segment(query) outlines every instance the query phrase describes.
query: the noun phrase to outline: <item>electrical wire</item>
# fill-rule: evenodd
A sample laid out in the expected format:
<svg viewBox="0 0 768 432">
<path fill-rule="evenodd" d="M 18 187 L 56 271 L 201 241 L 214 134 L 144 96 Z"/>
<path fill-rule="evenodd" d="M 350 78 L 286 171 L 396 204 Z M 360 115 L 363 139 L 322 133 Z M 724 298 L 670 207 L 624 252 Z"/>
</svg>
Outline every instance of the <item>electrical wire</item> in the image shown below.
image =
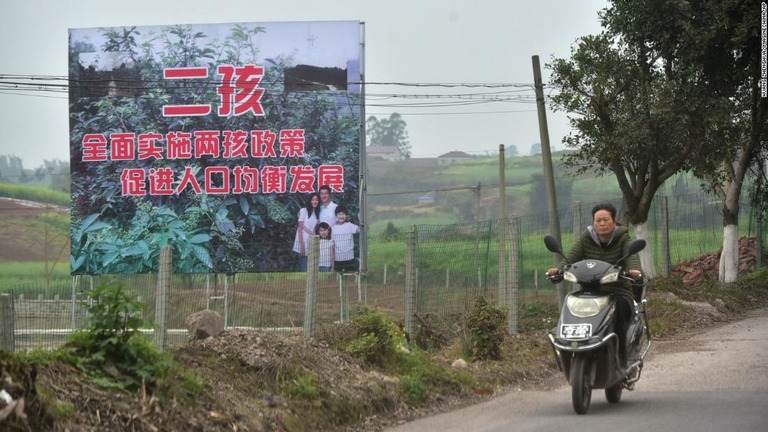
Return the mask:
<svg viewBox="0 0 768 432">
<path fill-rule="evenodd" d="M 216 87 L 220 85 L 220 81 L 214 80 L 194 80 L 184 81 L 141 79 L 141 85 L 136 85 L 137 80 L 131 80 L 118 78 L 110 79 L 93 79 L 71 80 L 67 77 L 61 76 L 47 76 L 0 74 L 0 92 L 14 91 L 37 92 L 58 92 L 65 93 L 74 89 L 112 86 L 126 92 L 133 92 L 152 91 L 162 89 L 167 91 L 184 90 L 194 87 Z M 350 85 L 382 86 L 454 89 L 458 88 L 469 89 L 506 89 L 513 88 L 513 90 L 448 94 L 440 93 L 368 93 L 366 97 L 417 99 L 449 99 L 505 101 L 524 102 L 535 101 L 535 95 L 512 95 L 516 93 L 533 91 L 533 85 L 528 83 L 417 83 L 395 82 L 351 82 Z M 282 82 L 276 81 L 271 84 L 285 84 Z"/>
</svg>

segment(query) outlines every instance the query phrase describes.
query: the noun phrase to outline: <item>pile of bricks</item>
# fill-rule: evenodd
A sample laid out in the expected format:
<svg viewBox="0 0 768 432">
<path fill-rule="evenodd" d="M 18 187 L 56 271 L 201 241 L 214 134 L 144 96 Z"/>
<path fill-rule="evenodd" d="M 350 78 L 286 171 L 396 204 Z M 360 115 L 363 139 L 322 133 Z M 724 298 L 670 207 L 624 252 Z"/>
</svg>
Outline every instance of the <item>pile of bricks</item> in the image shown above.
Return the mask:
<svg viewBox="0 0 768 432">
<path fill-rule="evenodd" d="M 718 279 L 719 265 L 722 248 L 714 253 L 708 253 L 698 257 L 680 262 L 680 263 L 671 267 L 671 276 L 678 277 L 685 283 L 693 284 L 698 282 L 705 278 L 710 279 Z M 741 237 L 739 240 L 739 273 L 752 269 L 756 264 L 756 238 Z"/>
</svg>

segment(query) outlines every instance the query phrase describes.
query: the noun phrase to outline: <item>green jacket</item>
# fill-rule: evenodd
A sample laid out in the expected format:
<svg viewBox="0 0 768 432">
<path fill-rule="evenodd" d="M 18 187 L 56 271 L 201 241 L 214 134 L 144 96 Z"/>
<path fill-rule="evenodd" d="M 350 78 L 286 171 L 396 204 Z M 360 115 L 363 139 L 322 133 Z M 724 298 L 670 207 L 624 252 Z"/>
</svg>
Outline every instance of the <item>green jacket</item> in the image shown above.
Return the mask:
<svg viewBox="0 0 768 432">
<path fill-rule="evenodd" d="M 627 228 L 623 226 L 617 226 L 614 231 L 613 236 L 607 244 L 602 244 L 597 234 L 591 225 L 582 234 L 566 255 L 565 259 L 558 264 L 558 267 L 561 271 L 567 263 L 574 263 L 586 259 L 597 259 L 610 263 L 614 263 L 622 257 L 627 255 L 631 240 Z M 637 254 L 632 254 L 621 263 L 623 270 L 641 270 L 640 260 Z M 614 292 L 632 296 L 632 292 L 628 283 L 624 282 L 619 284 L 604 287 L 605 291 Z"/>
</svg>

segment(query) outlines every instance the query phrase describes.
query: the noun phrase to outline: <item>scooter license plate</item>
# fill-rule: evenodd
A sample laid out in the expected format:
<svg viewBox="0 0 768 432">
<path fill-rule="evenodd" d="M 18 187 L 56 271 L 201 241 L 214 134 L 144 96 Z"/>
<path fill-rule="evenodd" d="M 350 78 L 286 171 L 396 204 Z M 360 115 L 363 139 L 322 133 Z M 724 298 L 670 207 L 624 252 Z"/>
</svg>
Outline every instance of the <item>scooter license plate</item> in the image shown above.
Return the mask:
<svg viewBox="0 0 768 432">
<path fill-rule="evenodd" d="M 562 324 L 560 328 L 560 337 L 567 339 L 583 339 L 591 337 L 592 333 L 592 325 L 588 323 L 584 323 L 580 324 Z"/>
</svg>

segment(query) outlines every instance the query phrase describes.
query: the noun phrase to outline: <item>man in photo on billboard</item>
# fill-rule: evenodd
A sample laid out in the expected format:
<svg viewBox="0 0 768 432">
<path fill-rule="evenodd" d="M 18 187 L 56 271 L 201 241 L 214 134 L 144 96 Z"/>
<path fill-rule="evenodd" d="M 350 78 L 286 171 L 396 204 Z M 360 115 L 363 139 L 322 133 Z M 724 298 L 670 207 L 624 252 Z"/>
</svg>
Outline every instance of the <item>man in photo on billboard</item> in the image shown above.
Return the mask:
<svg viewBox="0 0 768 432">
<path fill-rule="evenodd" d="M 336 224 L 337 220 L 336 212 L 337 204 L 332 201 L 332 190 L 328 185 L 324 185 L 319 188 L 319 194 L 321 202 L 320 207 L 320 213 L 318 221 L 321 222 L 325 222 L 332 227 Z"/>
</svg>

